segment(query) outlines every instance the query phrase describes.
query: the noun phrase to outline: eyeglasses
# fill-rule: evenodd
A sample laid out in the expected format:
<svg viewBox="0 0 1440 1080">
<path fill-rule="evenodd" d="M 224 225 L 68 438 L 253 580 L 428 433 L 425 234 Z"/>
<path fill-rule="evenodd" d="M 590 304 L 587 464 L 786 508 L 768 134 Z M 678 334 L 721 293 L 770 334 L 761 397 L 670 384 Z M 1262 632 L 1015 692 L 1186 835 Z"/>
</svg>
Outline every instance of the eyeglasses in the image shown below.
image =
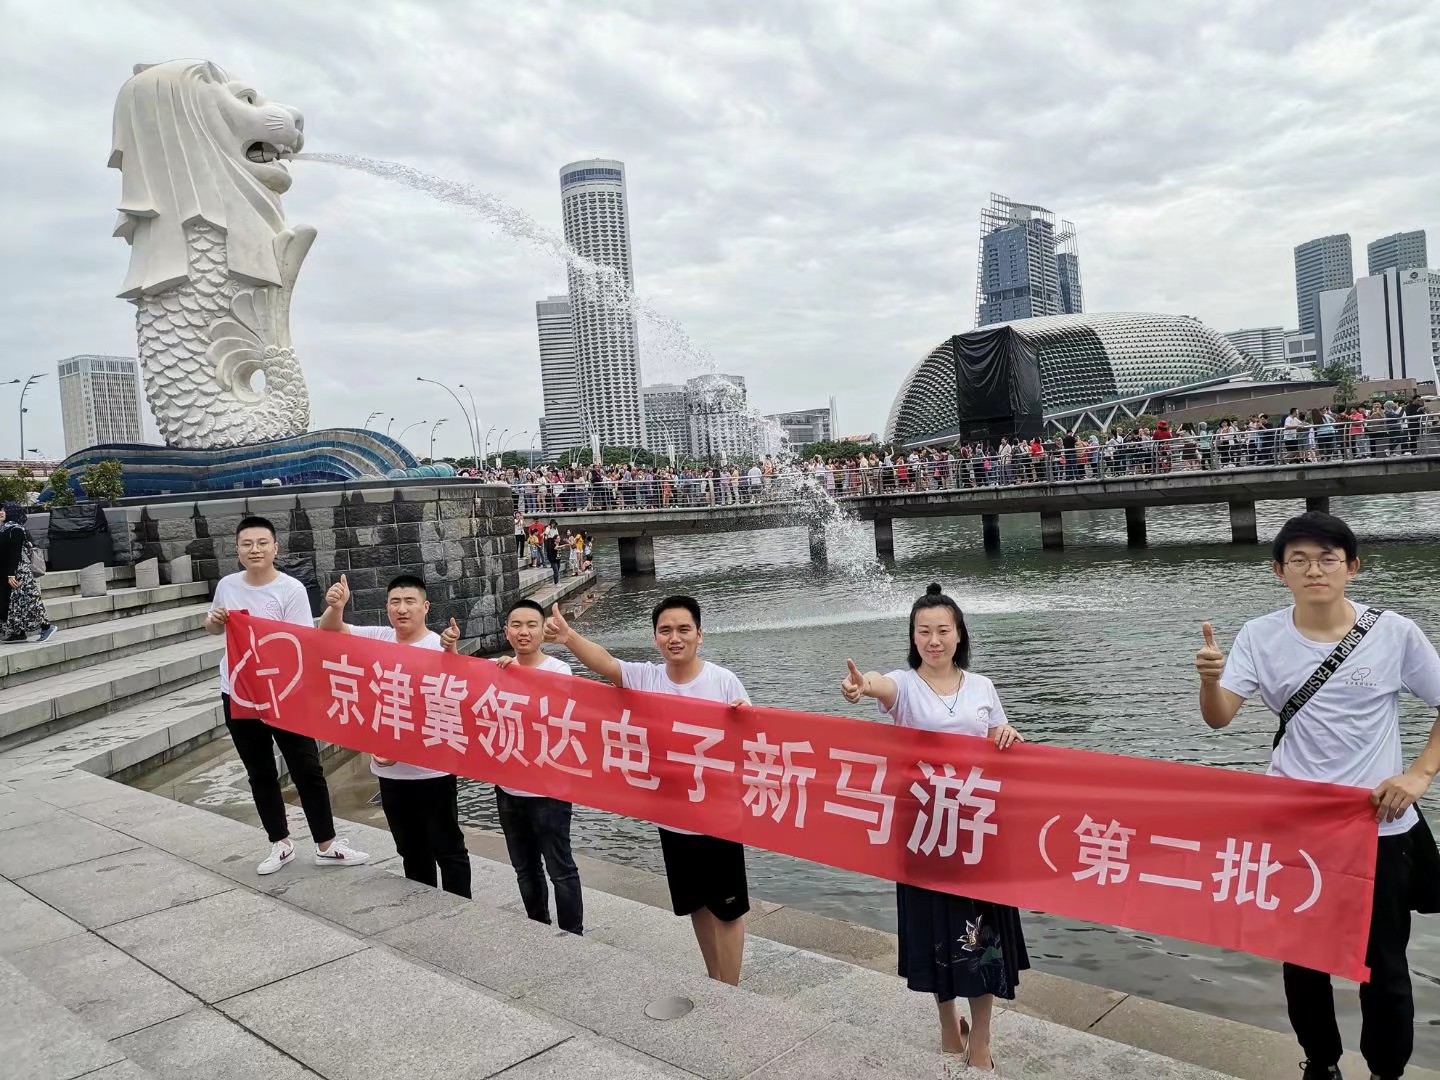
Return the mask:
<svg viewBox="0 0 1440 1080">
<path fill-rule="evenodd" d="M 1313 559 L 1303 555 L 1295 555 L 1288 558 L 1284 564 L 1287 569 L 1298 572 L 1306 572 L 1312 564 L 1318 566 L 1325 574 L 1337 572 L 1347 562 L 1342 556 L 1334 553 L 1326 553 Z"/>
</svg>

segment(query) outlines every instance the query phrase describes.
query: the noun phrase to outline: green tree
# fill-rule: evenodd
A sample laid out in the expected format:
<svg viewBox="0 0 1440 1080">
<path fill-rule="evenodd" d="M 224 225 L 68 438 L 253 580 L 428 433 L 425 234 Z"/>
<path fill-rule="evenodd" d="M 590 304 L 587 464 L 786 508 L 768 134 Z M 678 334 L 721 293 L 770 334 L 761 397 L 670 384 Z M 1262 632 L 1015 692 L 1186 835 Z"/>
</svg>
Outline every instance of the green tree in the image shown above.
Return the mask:
<svg viewBox="0 0 1440 1080">
<path fill-rule="evenodd" d="M 873 453 L 883 457 L 886 451 L 884 446 L 874 443 L 841 442 L 830 440 L 825 440 L 804 445 L 796 450 L 796 456 L 804 460 L 810 460 L 817 456 L 827 462 L 851 458 L 863 453 Z"/>
<path fill-rule="evenodd" d="M 48 485 L 52 495 L 49 505 L 55 507 L 62 507 L 74 505 L 76 499 L 70 484 L 69 471 L 62 467 L 58 467 L 49 474 Z"/>
<path fill-rule="evenodd" d="M 1142 428 L 1148 428 L 1153 430 L 1158 423 L 1158 417 L 1151 414 L 1141 414 L 1133 418 L 1129 417 L 1117 419 L 1112 426 L 1123 434 L 1128 434 Z"/>
<path fill-rule="evenodd" d="M 1333 383 L 1335 387 L 1334 403 L 1339 404 L 1348 404 L 1354 401 L 1356 392 L 1354 372 L 1348 365 L 1338 360 L 1334 360 L 1315 365 L 1313 369 L 1315 377 L 1321 381 Z"/>
<path fill-rule="evenodd" d="M 15 503 L 23 506 L 29 503 L 31 495 L 41 489 L 41 485 L 36 482 L 30 469 L 24 465 L 19 465 L 14 476 L 0 476 L 0 503 Z"/>
<path fill-rule="evenodd" d="M 82 489 L 91 499 L 113 501 L 119 500 L 124 497 L 123 466 L 118 459 L 107 459 L 88 467 L 82 475 L 79 482 Z"/>
</svg>

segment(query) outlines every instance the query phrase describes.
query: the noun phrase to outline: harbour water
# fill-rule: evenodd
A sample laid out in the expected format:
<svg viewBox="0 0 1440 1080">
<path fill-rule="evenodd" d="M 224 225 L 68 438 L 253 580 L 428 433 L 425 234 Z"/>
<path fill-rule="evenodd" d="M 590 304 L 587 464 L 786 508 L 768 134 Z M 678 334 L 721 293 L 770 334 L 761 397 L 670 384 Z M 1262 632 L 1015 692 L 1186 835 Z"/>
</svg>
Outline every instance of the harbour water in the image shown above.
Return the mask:
<svg viewBox="0 0 1440 1080">
<path fill-rule="evenodd" d="M 1127 550 L 1121 512 L 1065 515 L 1065 552 L 1042 552 L 1037 522 L 1005 517 L 1000 555 L 983 553 L 978 519 L 895 522 L 896 562 L 883 571 L 861 572 L 869 529 L 853 528 L 831 541 L 832 567 L 810 563 L 804 528 L 656 540 L 657 577 L 624 580 L 583 617 L 582 630 L 626 659 L 651 657 L 649 609 L 661 595 L 687 591 L 704 604 L 704 655 L 737 671 L 756 703 L 874 719 L 873 709 L 848 705 L 837 692 L 847 656 L 869 670 L 903 665 L 908 604 L 936 580 L 965 608 L 974 646 L 973 666 L 995 680 L 1012 722 L 1035 742 L 1259 771 L 1267 757 L 1275 719 L 1251 705 L 1226 732 L 1210 732 L 1198 717 L 1192 661 L 1203 621 L 1213 621 L 1223 649 L 1246 619 L 1284 605 L 1289 595 L 1269 571 L 1267 548 L 1231 547 L 1224 506 L 1151 509 L 1148 550 Z M 1278 965 L 1257 958 L 1122 930 L 1032 914 L 1025 919 L 1033 963 L 1047 971 L 1216 1015 L 1287 1031 Z M 1362 570 L 1352 595 L 1414 618 L 1440 643 L 1440 494 L 1335 499 L 1331 509 L 1351 522 L 1362 540 Z M 763 852 L 750 852 L 751 893 L 810 911 L 885 929 L 894 929 L 892 884 Z M 578 807 L 573 834 L 578 851 L 645 869 L 661 869 L 653 827 Z M 1440 1065 L 1440 931 L 1432 919 L 1417 918 L 1411 953 L 1417 1004 L 1417 1064 Z M 190 801 L 249 804 L 239 763 L 218 758 L 172 792 Z M 1401 709 L 1407 760 L 1422 746 L 1434 714 L 1412 698 Z M 470 824 L 498 829 L 489 785 L 466 784 L 463 813 Z M 340 765 L 335 790 L 367 797 L 372 790 L 358 761 Z M 1262 543 L 1299 504 L 1261 503 L 1258 508 Z M 1338 983 L 1348 1044 L 1359 1035 L 1353 987 Z M 601 572 L 618 573 L 603 545 L 596 544 Z"/>
</svg>

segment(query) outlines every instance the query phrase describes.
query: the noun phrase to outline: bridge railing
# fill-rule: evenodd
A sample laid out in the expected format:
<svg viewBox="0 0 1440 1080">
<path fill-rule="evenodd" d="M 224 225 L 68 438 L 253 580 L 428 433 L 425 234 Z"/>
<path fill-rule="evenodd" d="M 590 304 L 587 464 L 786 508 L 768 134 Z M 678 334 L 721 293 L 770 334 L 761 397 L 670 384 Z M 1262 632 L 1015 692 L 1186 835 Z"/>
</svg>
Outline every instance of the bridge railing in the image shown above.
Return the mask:
<svg viewBox="0 0 1440 1080">
<path fill-rule="evenodd" d="M 1180 473 L 1220 473 L 1230 469 L 1440 454 L 1440 415 L 1420 415 L 1247 431 L 1175 434 L 1170 438 L 1047 447 L 1037 456 L 1020 444 L 987 454 L 940 456 L 885 465 L 845 468 L 789 466 L 771 475 L 651 476 L 636 479 L 606 478 L 596 484 L 589 477 L 513 484 L 518 509 L 527 514 L 720 507 L 808 502 L 819 489 L 836 498 L 1063 483 L 1131 476 L 1161 476 Z"/>
</svg>

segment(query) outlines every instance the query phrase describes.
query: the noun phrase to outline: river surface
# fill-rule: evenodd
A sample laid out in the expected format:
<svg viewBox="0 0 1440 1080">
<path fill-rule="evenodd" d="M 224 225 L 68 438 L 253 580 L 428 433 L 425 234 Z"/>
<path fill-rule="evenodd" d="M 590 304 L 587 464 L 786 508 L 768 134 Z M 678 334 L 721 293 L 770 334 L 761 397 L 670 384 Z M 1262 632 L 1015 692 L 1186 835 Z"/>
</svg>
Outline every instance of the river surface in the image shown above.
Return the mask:
<svg viewBox="0 0 1440 1080">
<path fill-rule="evenodd" d="M 964 608 L 973 642 L 973 667 L 995 680 L 1011 722 L 1035 742 L 1258 771 L 1265 766 L 1275 721 L 1263 708 L 1247 707 L 1227 732 L 1210 732 L 1199 718 L 1192 662 L 1203 621 L 1212 621 L 1224 649 L 1245 620 L 1288 603 L 1288 593 L 1270 573 L 1267 548 L 1232 547 L 1224 506 L 1150 509 L 1148 550 L 1127 550 L 1123 512 L 1066 513 L 1064 552 L 1042 552 L 1037 520 L 1003 517 L 1001 553 L 984 554 L 978 518 L 895 522 L 896 561 L 885 570 L 864 569 L 874 554 L 868 525 L 831 531 L 829 567 L 810 563 L 804 528 L 656 540 L 657 577 L 623 580 L 582 618 L 582 631 L 626 659 L 653 658 L 648 612 L 659 597 L 679 591 L 698 596 L 704 608 L 704 656 L 737 672 L 756 703 L 875 719 L 873 707 L 847 705 L 837 691 L 849 655 L 864 669 L 886 670 L 904 665 L 908 605 L 934 580 Z M 1146 934 L 1031 914 L 1024 919 L 1033 964 L 1042 970 L 1220 1016 L 1288 1031 L 1277 963 Z M 1332 501 L 1361 537 L 1362 570 L 1350 595 L 1410 616 L 1440 643 L 1440 494 L 1415 494 Z M 753 849 L 749 854 L 751 894 L 825 915 L 894 930 L 893 884 Z M 653 826 L 577 807 L 572 836 L 578 851 L 652 871 L 663 869 Z M 1417 917 L 1411 952 L 1417 1007 L 1417 1064 L 1440 1065 L 1440 924 Z M 462 812 L 470 824 L 499 829 L 489 785 L 467 783 Z M 1401 707 L 1407 761 L 1423 744 L 1434 714 L 1412 698 Z M 1354 985 L 1340 982 L 1337 995 L 1348 1046 L 1359 1042 Z M 1267 541 L 1298 504 L 1258 503 L 1261 542 Z M 249 802 L 238 762 L 201 771 Z M 618 574 L 611 544 L 597 544 L 597 565 L 607 575 Z M 215 802 L 213 782 L 207 796 L 176 790 L 178 797 Z M 354 776 L 359 763 L 340 765 Z"/>
</svg>

